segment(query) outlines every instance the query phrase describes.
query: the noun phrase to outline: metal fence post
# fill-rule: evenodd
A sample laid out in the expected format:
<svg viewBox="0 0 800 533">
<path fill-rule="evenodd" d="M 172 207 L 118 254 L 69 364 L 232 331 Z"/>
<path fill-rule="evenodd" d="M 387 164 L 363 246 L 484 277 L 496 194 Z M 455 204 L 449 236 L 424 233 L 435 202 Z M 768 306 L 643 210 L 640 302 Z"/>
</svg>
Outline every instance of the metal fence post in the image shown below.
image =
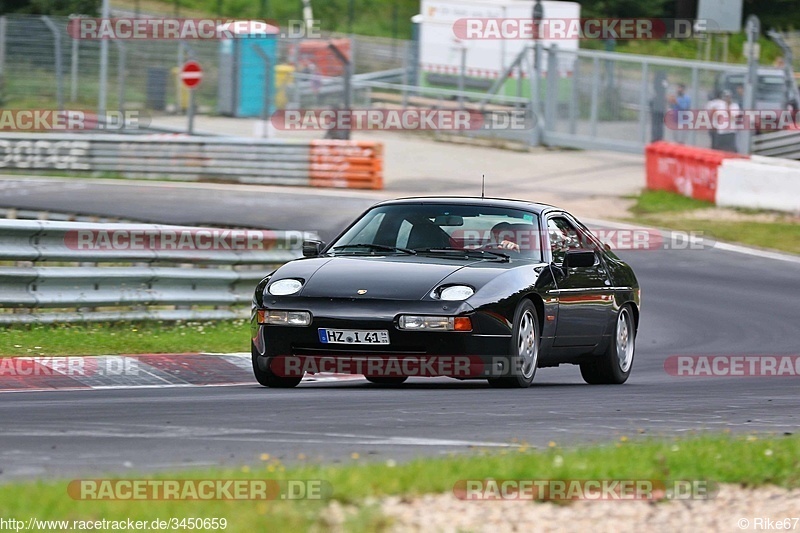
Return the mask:
<svg viewBox="0 0 800 533">
<path fill-rule="evenodd" d="M 118 109 L 124 116 L 125 98 L 125 87 L 126 75 L 125 71 L 126 67 L 126 49 L 124 44 L 115 38 L 114 42 L 118 51 L 118 75 L 117 79 L 118 87 Z"/>
<path fill-rule="evenodd" d="M 71 54 L 71 74 L 70 101 L 73 103 L 77 101 L 78 93 L 78 83 L 79 61 L 79 39 L 74 38 L 72 39 Z"/>
<path fill-rule="evenodd" d="M 458 96 L 459 108 L 464 108 L 464 100 L 463 93 L 465 90 L 466 68 L 467 60 L 467 47 L 462 45 L 460 51 L 460 63 L 458 83 L 458 89 L 459 93 Z"/>
<path fill-rule="evenodd" d="M 107 80 L 108 58 L 108 39 L 102 39 L 100 43 L 100 55 L 99 78 L 98 111 L 98 116 L 105 116 L 107 108 Z M 110 4 L 109 0 L 102 0 L 102 11 L 101 16 L 104 21 L 110 19 Z"/>
<path fill-rule="evenodd" d="M 177 70 L 179 73 L 185 61 L 184 44 L 183 40 L 178 42 L 177 59 Z M 175 88 L 176 86 L 176 113 L 180 114 L 181 108 L 182 85 L 176 78 Z"/>
<path fill-rule="evenodd" d="M 272 78 L 272 62 L 269 56 L 258 46 L 253 43 L 252 47 L 264 62 L 265 76 L 263 98 L 263 102 L 261 114 L 262 126 L 261 137 L 268 138 L 268 132 L 269 110 L 271 102 Z"/>
<path fill-rule="evenodd" d="M 643 61 L 642 66 L 642 76 L 640 92 L 640 99 L 639 104 L 640 108 L 639 121 L 639 134 L 643 142 L 647 143 L 648 136 L 646 131 L 647 125 L 647 116 L 650 110 L 648 103 L 648 89 L 649 85 L 648 81 L 649 75 L 649 64 Z"/>
<path fill-rule="evenodd" d="M 573 135 L 577 133 L 577 120 L 579 113 L 578 113 L 580 104 L 578 86 L 578 81 L 580 74 L 580 58 L 576 56 L 573 71 L 571 89 L 571 100 L 569 108 L 569 132 Z"/>
<path fill-rule="evenodd" d="M 760 35 L 761 27 L 760 21 L 758 17 L 754 15 L 750 15 L 747 19 L 746 25 L 748 44 L 749 42 L 748 67 L 748 71 L 745 85 L 744 104 L 745 109 L 750 110 L 755 108 L 757 84 L 758 84 L 758 77 L 759 59 L 755 52 L 756 50 L 756 44 Z M 746 154 L 752 153 L 753 131 L 747 127 L 743 133 L 743 147 Z"/>
<path fill-rule="evenodd" d="M 600 62 L 598 57 L 593 57 L 593 68 L 591 86 L 590 117 L 590 132 L 592 137 L 596 137 L 597 135 L 599 105 L 600 77 Z"/>
<path fill-rule="evenodd" d="M 54 38 L 55 67 L 56 73 L 57 106 L 58 110 L 64 110 L 63 89 L 62 62 L 61 45 L 61 35 L 58 27 L 54 24 L 50 18 L 46 16 L 42 16 L 42 19 L 45 24 L 52 33 Z"/>
<path fill-rule="evenodd" d="M 353 72 L 353 61 L 345 55 L 333 43 L 329 43 L 328 47 L 334 54 L 344 67 L 344 109 L 349 112 L 351 108 L 352 94 L 351 80 Z M 338 138 L 345 140 L 350 140 L 350 129 L 348 128 L 345 130 L 340 132 L 336 132 Z M 352 54 L 354 48 L 352 39 L 350 49 Z"/>
<path fill-rule="evenodd" d="M 0 102 L 2 101 L 4 86 L 5 88 L 5 68 L 6 46 L 6 36 L 7 20 L 6 16 L 0 16 Z"/>
<path fill-rule="evenodd" d="M 552 44 L 547 51 L 548 70 L 547 75 L 547 84 L 545 108 L 545 132 L 555 132 L 557 129 L 557 112 L 559 101 L 559 92 L 558 88 L 560 75 L 558 67 L 558 45 Z"/>
<path fill-rule="evenodd" d="M 692 76 L 691 80 L 692 86 L 691 101 L 693 105 L 696 109 L 699 102 L 699 74 L 698 69 L 696 66 L 692 68 Z M 692 128 L 689 134 L 689 144 L 693 146 L 697 146 L 697 132 L 696 128 Z"/>
</svg>

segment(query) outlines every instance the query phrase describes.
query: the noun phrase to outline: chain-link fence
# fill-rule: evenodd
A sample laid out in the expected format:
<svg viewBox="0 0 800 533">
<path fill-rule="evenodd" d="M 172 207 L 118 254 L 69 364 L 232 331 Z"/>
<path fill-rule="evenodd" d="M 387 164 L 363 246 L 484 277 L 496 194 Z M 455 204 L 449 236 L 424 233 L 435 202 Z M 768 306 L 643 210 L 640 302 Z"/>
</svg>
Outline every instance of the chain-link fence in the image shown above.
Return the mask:
<svg viewBox="0 0 800 533">
<path fill-rule="evenodd" d="M 546 52 L 549 62 L 568 67 L 547 70 L 544 83 L 545 141 L 552 144 L 617 149 L 640 152 L 648 142 L 664 140 L 703 147 L 711 147 L 711 136 L 707 131 L 695 129 L 677 129 L 675 122 L 668 119 L 668 115 L 676 109 L 690 110 L 704 110 L 720 91 L 728 88 L 725 81 L 732 76 L 743 76 L 746 71 L 744 66 L 727 64 L 591 51 L 561 51 L 553 49 Z M 743 91 L 733 95 L 734 101 L 743 98 Z M 556 88 L 558 94 L 548 94 L 549 88 Z"/>
<path fill-rule="evenodd" d="M 4 107 L 17 109 L 66 107 L 96 109 L 100 98 L 100 40 L 74 39 L 68 30 L 69 18 L 11 15 L 1 18 L 0 27 L 0 96 Z M 224 43 L 219 40 L 194 40 L 188 41 L 137 39 L 109 40 L 106 91 L 106 109 L 147 109 L 153 111 L 177 112 L 187 108 L 188 92 L 178 80 L 180 65 L 191 59 L 199 62 L 203 69 L 203 81 L 196 90 L 196 104 L 200 112 L 215 113 L 227 107 L 218 100 L 226 95 L 220 84 L 220 71 L 234 77 Z M 276 39 L 270 59 L 273 82 L 280 92 L 272 95 L 279 107 L 290 104 L 300 105 L 303 95 L 310 95 L 314 101 L 320 85 L 341 74 L 344 70 L 327 48 L 331 41 L 352 57 L 356 74 L 407 67 L 408 45 L 407 41 L 357 36 L 352 39 L 326 35 L 321 39 Z M 263 83 L 264 65 L 260 56 L 243 49 L 236 66 L 242 80 L 240 87 L 250 81 Z M 234 39 L 244 49 L 258 40 Z M 305 84 L 295 88 L 295 71 Z M 245 91 L 244 97 L 259 98 L 263 95 Z M 333 97 L 341 99 L 341 90 Z"/>
<path fill-rule="evenodd" d="M 108 41 L 109 55 L 105 98 L 107 110 L 146 110 L 152 114 L 183 112 L 189 104 L 189 92 L 179 81 L 179 68 L 189 58 L 201 63 L 204 77 L 194 96 L 199 113 L 257 117 L 281 109 L 341 107 L 345 100 L 345 69 L 330 48 L 332 44 L 352 60 L 351 106 L 360 108 L 405 109 L 409 108 L 464 109 L 485 113 L 524 115 L 524 128 L 485 128 L 447 133 L 553 145 L 641 152 L 648 142 L 662 139 L 700 146 L 710 146 L 710 134 L 703 130 L 676 131 L 668 126 L 664 118 L 680 97 L 681 106 L 700 111 L 722 88 L 740 88 L 729 80 L 744 76 L 745 66 L 599 51 L 544 49 L 536 70 L 532 45 L 523 50 L 513 65 L 498 65 L 490 70 L 471 68 L 469 56 L 445 66 L 421 64 L 415 42 L 359 36 L 324 35 L 321 39 L 284 39 L 172 40 L 133 39 Z M 100 99 L 100 41 L 71 38 L 67 18 L 25 16 L 0 17 L 0 98 L 5 109 L 70 107 L 97 110 Z M 792 33 L 786 37 L 791 44 L 800 39 Z"/>
</svg>

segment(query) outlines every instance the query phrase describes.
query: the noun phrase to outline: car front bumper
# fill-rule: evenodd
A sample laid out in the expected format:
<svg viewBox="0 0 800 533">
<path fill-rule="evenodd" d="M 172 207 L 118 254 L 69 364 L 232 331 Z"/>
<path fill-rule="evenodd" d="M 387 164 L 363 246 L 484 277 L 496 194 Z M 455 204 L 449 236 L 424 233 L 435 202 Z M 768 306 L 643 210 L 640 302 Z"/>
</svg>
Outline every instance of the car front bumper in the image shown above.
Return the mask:
<svg viewBox="0 0 800 533">
<path fill-rule="evenodd" d="M 446 375 L 459 378 L 484 378 L 504 373 L 510 359 L 512 324 L 502 315 L 486 310 L 476 310 L 464 302 L 371 300 L 349 300 L 343 301 L 300 298 L 284 298 L 269 307 L 273 309 L 311 312 L 312 320 L 309 326 L 264 325 L 257 322 L 257 311 L 264 307 L 254 307 L 251 319 L 253 354 L 262 368 L 268 366 L 278 374 L 289 375 L 301 368 L 307 371 L 350 373 L 380 376 L 418 375 L 423 376 Z M 398 328 L 398 316 L 405 315 L 468 316 L 472 323 L 472 331 L 411 331 Z M 387 330 L 390 344 L 378 345 L 321 343 L 318 329 Z"/>
</svg>

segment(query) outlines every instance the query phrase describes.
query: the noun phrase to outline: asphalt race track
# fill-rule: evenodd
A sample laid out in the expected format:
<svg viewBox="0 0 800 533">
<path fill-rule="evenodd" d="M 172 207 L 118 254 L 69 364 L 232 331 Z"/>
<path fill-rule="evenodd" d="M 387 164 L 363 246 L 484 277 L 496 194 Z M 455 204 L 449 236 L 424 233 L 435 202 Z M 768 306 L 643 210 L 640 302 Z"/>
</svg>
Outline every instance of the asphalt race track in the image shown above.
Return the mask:
<svg viewBox="0 0 800 533">
<path fill-rule="evenodd" d="M 255 463 L 263 452 L 293 463 L 301 453 L 311 460 L 349 461 L 355 451 L 364 460 L 386 460 L 508 446 L 522 442 L 541 447 L 552 441 L 562 444 L 652 435 L 681 435 L 698 430 L 793 433 L 800 427 L 799 377 L 724 378 L 720 377 L 674 377 L 665 372 L 664 361 L 669 355 L 800 355 L 800 261 L 785 261 L 709 248 L 701 250 L 657 250 L 620 253 L 635 269 L 643 290 L 643 308 L 633 375 L 624 386 L 585 386 L 576 367 L 540 369 L 533 387 L 526 390 L 493 390 L 484 382 L 412 379 L 403 387 L 386 389 L 359 380 L 334 383 L 305 383 L 293 390 L 268 390 L 257 386 L 15 393 L 3 394 L 0 400 L 0 479 L 146 470 L 205 465 Z M 335 201 L 288 194 L 274 201 L 277 208 L 264 210 L 251 194 L 219 192 L 214 199 L 228 223 L 253 227 L 256 213 L 264 227 L 334 230 L 375 200 L 346 194 Z M 153 204 L 98 189 L 93 212 L 109 211 L 121 216 L 157 219 Z M 197 219 L 198 205 L 174 199 L 159 222 L 213 222 Z M 2 206 L 58 210 L 33 192 L 15 199 L 3 196 Z M 326 229 L 310 222 L 307 228 L 295 228 L 291 220 L 319 220 L 324 202 Z M 91 203 L 90 191 L 82 190 L 84 201 Z M 53 204 L 65 192 L 51 192 Z M 246 199 L 239 211 L 229 206 Z M 127 201 L 127 212 L 114 207 Z"/>
</svg>

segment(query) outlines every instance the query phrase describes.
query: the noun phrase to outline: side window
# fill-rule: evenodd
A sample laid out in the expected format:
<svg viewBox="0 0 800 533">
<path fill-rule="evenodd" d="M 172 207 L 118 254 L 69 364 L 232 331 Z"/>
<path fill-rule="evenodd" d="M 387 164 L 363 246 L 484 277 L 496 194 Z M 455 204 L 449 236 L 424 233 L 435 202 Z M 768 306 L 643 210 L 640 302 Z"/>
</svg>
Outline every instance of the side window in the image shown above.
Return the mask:
<svg viewBox="0 0 800 533">
<path fill-rule="evenodd" d="M 579 231 L 567 220 L 561 217 L 553 217 L 548 220 L 548 237 L 553 260 L 557 264 L 562 264 L 567 251 L 573 249 L 579 249 L 594 250 L 595 247 L 591 241 Z"/>
</svg>

